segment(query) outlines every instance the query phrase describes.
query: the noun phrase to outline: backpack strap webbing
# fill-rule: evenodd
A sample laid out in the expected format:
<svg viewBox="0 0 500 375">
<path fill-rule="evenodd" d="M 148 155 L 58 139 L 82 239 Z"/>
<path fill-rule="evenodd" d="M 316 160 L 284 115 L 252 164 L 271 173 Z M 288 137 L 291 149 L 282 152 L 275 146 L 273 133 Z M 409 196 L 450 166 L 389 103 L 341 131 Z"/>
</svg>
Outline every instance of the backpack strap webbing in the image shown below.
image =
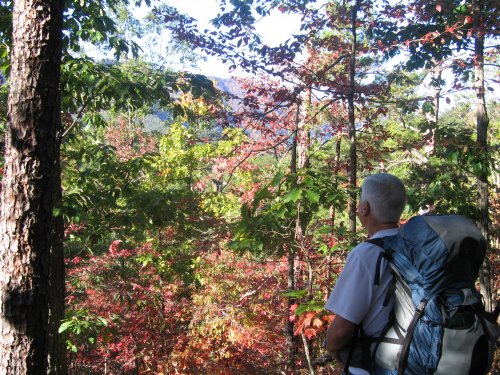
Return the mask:
<svg viewBox="0 0 500 375">
<path fill-rule="evenodd" d="M 377 238 L 373 239 L 369 239 L 364 242 L 366 242 L 370 243 L 379 247 L 383 250 L 379 255 L 377 259 L 376 266 L 375 270 L 374 285 L 378 286 L 380 284 L 381 274 L 381 266 L 382 258 L 386 257 L 384 246 L 384 238 Z"/>
<path fill-rule="evenodd" d="M 374 358 L 379 347 L 382 342 L 387 342 L 395 344 L 401 344 L 400 340 L 396 339 L 389 338 L 385 338 L 386 335 L 390 328 L 392 327 L 395 320 L 395 314 L 391 313 L 387 323 L 384 327 L 379 336 L 371 338 L 371 341 L 375 343 L 375 344 L 372 355 Z"/>
<path fill-rule="evenodd" d="M 393 253 L 393 249 L 384 249 L 384 243 L 385 237 L 381 238 L 369 239 L 364 242 L 367 242 L 373 244 L 379 247 L 383 250 L 379 255 L 377 259 L 374 280 L 374 285 L 379 286 L 381 281 L 382 273 L 382 258 L 389 259 L 392 253 Z M 394 294 L 396 287 L 395 285 L 396 281 L 396 275 L 394 275 L 394 282 L 390 285 L 383 303 L 383 306 L 386 307 L 390 301 Z"/>
<path fill-rule="evenodd" d="M 372 362 L 371 343 L 370 338 L 366 335 L 365 334 L 362 326 L 360 323 L 360 333 L 362 348 L 362 362 L 363 368 L 371 370 L 372 366 Z"/>
<path fill-rule="evenodd" d="M 416 309 L 412 319 L 407 329 L 400 355 L 398 365 L 398 375 L 403 375 L 404 369 L 409 352 L 408 351 L 413 336 L 414 330 L 419 319 L 425 309 L 426 305 L 428 301 L 426 299 L 422 299 L 419 305 Z"/>
<path fill-rule="evenodd" d="M 474 312 L 482 327 L 483 331 L 483 333 L 490 339 L 494 337 L 492 337 L 490 332 L 487 327 L 485 319 L 486 319 L 484 315 L 486 314 L 483 305 L 479 303 L 471 305 Z"/>
<path fill-rule="evenodd" d="M 356 346 L 359 340 L 361 350 L 361 367 L 365 369 L 370 371 L 372 366 L 372 358 L 370 350 L 371 341 L 369 337 L 365 335 L 361 322 L 356 328 L 354 332 L 348 357 L 343 370 L 342 375 L 346 375 L 350 374 L 349 369 Z"/>
<path fill-rule="evenodd" d="M 360 327 L 361 326 L 357 326 L 354 332 L 353 338 L 351 344 L 351 345 L 347 359 L 343 370 L 342 375 L 348 375 L 349 373 L 349 369 L 352 359 L 357 341 L 359 337 Z"/>
</svg>

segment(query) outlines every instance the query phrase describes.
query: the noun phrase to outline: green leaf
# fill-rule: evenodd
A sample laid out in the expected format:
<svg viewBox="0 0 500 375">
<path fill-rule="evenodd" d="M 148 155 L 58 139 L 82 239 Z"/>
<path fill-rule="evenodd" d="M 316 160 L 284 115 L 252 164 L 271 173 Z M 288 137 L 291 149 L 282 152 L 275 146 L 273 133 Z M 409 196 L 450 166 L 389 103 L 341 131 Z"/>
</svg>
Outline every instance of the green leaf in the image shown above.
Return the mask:
<svg viewBox="0 0 500 375">
<path fill-rule="evenodd" d="M 304 304 L 299 306 L 295 311 L 295 315 L 298 316 L 306 312 L 313 311 L 323 311 L 325 306 L 314 303 L 310 303 L 308 304 Z"/>
<path fill-rule="evenodd" d="M 107 320 L 106 319 L 101 317 L 97 317 L 98 323 L 99 321 L 102 326 L 107 326 L 108 324 Z"/>
<path fill-rule="evenodd" d="M 321 234 L 328 234 L 332 232 L 332 227 L 328 225 L 325 225 L 317 230 L 316 233 Z"/>
<path fill-rule="evenodd" d="M 272 180 L 271 182 L 271 186 L 278 186 L 281 182 L 282 180 L 285 175 L 284 174 L 280 172 L 281 173 L 276 174 Z"/>
<path fill-rule="evenodd" d="M 307 294 L 307 290 L 291 290 L 293 291 L 286 292 L 282 294 L 284 297 L 291 298 L 300 298 Z"/>
<path fill-rule="evenodd" d="M 58 330 L 58 333 L 61 333 L 65 331 L 73 325 L 73 321 L 72 320 L 68 320 L 68 321 L 63 322 L 60 326 Z"/>
<path fill-rule="evenodd" d="M 313 203 L 319 203 L 320 197 L 320 195 L 313 191 L 309 190 L 305 190 L 307 196 L 309 200 Z"/>
<path fill-rule="evenodd" d="M 325 255 L 330 251 L 327 250 L 329 250 L 327 245 L 323 243 L 324 244 L 322 244 L 318 247 L 318 251 Z"/>
<path fill-rule="evenodd" d="M 302 189 L 298 188 L 294 188 L 286 194 L 283 201 L 286 203 L 289 202 L 294 202 L 294 203 L 302 197 Z"/>
<path fill-rule="evenodd" d="M 254 197 L 254 201 L 259 201 L 266 198 L 270 198 L 271 197 L 271 193 L 270 192 L 267 188 L 262 188 L 264 189 L 261 189 L 256 193 Z"/>
<path fill-rule="evenodd" d="M 77 346 L 71 342 L 72 341 L 67 340 L 66 343 L 67 348 L 71 350 L 72 352 L 76 353 L 77 351 Z"/>
<path fill-rule="evenodd" d="M 286 217 L 287 211 L 286 206 L 282 205 L 281 205 L 277 211 L 275 215 L 277 216 L 275 217 L 282 219 Z"/>
</svg>

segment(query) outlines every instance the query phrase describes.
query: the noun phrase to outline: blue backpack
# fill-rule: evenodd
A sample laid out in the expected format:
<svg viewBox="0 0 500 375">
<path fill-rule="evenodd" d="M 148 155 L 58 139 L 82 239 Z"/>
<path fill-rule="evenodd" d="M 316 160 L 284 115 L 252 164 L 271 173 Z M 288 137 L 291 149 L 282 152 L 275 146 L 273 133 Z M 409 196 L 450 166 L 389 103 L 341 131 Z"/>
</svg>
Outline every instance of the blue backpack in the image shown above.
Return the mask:
<svg viewBox="0 0 500 375">
<path fill-rule="evenodd" d="M 386 374 L 413 375 L 435 374 L 444 375 L 459 375 L 464 374 L 477 375 L 486 374 L 491 366 L 499 331 L 496 319 L 485 312 L 481 297 L 474 286 L 486 251 L 486 242 L 477 227 L 470 220 L 458 215 L 439 216 L 415 216 L 402 227 L 397 235 L 367 241 L 384 248 L 382 254 L 388 261 L 394 276 L 392 292 L 395 297 L 392 316 L 381 335 L 372 346 L 372 357 L 378 365 L 386 369 Z"/>
</svg>

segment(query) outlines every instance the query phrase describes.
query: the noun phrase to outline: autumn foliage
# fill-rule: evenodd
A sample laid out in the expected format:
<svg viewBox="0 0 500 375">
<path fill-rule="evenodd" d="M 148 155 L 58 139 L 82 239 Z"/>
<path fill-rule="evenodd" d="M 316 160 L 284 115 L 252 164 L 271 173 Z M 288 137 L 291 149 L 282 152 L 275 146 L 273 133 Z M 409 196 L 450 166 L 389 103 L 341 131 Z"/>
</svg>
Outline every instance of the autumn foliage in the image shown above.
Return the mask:
<svg viewBox="0 0 500 375">
<path fill-rule="evenodd" d="M 287 315 L 283 274 L 286 269 L 286 259 L 255 261 L 221 249 L 202 250 L 193 255 L 192 263 L 194 283 L 188 284 L 172 272 L 176 260 L 164 258 L 150 243 L 130 250 L 120 241 L 114 241 L 106 254 L 84 258 L 77 256 L 67 261 L 67 304 L 70 314 L 65 322 L 72 374 L 100 374 L 105 367 L 108 374 L 150 373 L 161 374 L 193 374 L 278 373 L 284 362 L 284 337 L 280 328 L 286 319 L 297 320 L 296 335 L 303 333 L 311 340 L 322 332 L 332 317 L 323 313 L 308 311 L 298 316 L 294 314 L 297 304 Z"/>
<path fill-rule="evenodd" d="M 139 369 L 144 373 L 153 369 L 157 372 L 161 372 L 162 364 L 157 361 L 169 356 L 175 345 L 182 339 L 184 328 L 189 322 L 189 301 L 186 296 L 187 288 L 177 280 L 169 280 L 162 276 L 164 270 L 161 256 L 153 250 L 151 244 L 132 249 L 122 248 L 120 241 L 114 241 L 110 246 L 107 254 L 85 258 L 75 257 L 68 261 L 67 287 L 68 291 L 67 302 L 70 313 L 67 321 L 74 321 L 75 325 L 68 328 L 68 345 L 70 349 L 70 361 L 73 373 L 102 373 L 102 368 L 109 368 L 108 373 L 123 374 L 132 373 Z M 87 325 L 79 331 L 76 326 L 79 320 L 90 320 L 92 324 Z"/>
</svg>

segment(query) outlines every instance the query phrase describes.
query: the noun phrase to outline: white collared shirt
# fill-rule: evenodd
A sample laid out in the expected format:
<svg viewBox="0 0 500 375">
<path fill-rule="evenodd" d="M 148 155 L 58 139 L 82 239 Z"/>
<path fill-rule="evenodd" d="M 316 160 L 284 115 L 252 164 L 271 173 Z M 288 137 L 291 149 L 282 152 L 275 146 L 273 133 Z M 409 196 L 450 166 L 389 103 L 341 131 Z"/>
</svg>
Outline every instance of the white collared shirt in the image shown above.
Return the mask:
<svg viewBox="0 0 500 375">
<path fill-rule="evenodd" d="M 392 276 L 389 271 L 387 261 L 383 258 L 380 265 L 381 276 L 379 285 L 375 286 L 375 275 L 377 271 L 377 261 L 382 250 L 379 246 L 366 242 L 362 242 L 349 253 L 346 263 L 330 295 L 325 308 L 358 326 L 361 322 L 364 333 L 368 336 L 374 336 L 381 332 L 387 323 L 389 314 L 392 309 L 392 300 L 387 306 L 383 306 L 387 291 L 392 282 Z M 399 228 L 392 228 L 378 231 L 371 238 L 380 238 L 397 234 Z"/>
</svg>

